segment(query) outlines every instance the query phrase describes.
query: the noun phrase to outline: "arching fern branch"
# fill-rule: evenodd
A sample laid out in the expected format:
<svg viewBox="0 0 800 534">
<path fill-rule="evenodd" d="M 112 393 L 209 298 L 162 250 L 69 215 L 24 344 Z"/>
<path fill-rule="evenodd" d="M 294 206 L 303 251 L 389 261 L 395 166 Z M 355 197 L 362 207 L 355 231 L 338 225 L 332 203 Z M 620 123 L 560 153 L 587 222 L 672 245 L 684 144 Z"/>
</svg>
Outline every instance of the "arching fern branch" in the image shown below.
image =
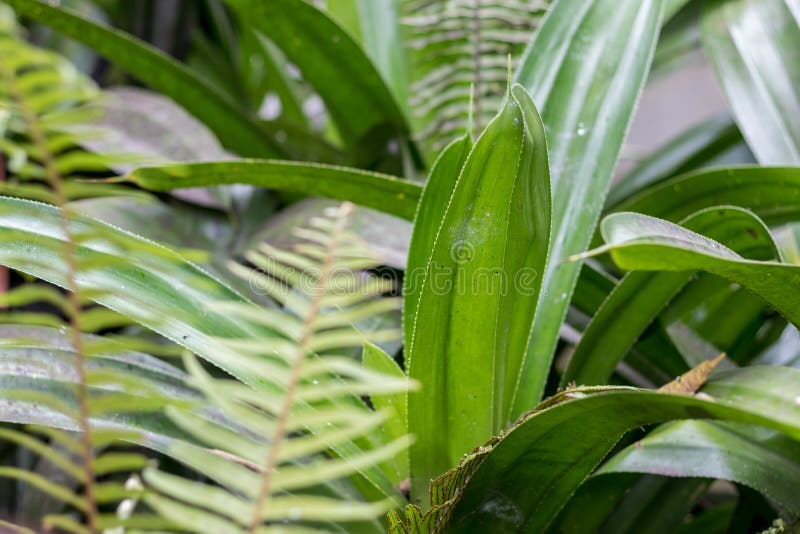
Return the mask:
<svg viewBox="0 0 800 534">
<path fill-rule="evenodd" d="M 348 492 L 333 490 L 331 484 L 364 473 L 367 468 L 393 461 L 410 443 L 407 437 L 388 442 L 375 438 L 390 413 L 371 410 L 360 398 L 369 395 L 387 395 L 408 390 L 407 378 L 389 376 L 368 369 L 341 353 L 346 348 L 397 337 L 398 330 L 385 330 L 364 334 L 353 328 L 353 322 L 399 304 L 396 299 L 380 297 L 392 285 L 363 271 L 375 265 L 364 245 L 343 230 L 351 205 L 345 204 L 296 232 L 304 241 L 290 253 L 266 246 L 246 256 L 258 270 L 235 264 L 232 269 L 283 304 L 282 312 L 222 302 L 215 306 L 244 321 L 260 324 L 281 335 L 255 340 L 223 340 L 265 378 L 265 391 L 256 391 L 236 381 L 213 378 L 192 356 L 185 361 L 195 387 L 204 392 L 206 400 L 243 428 L 238 433 L 212 420 L 170 410 L 174 423 L 206 444 L 206 449 L 179 444 L 176 455 L 215 483 L 199 483 L 154 469 L 145 470 L 144 479 L 153 492 L 146 495 L 145 502 L 182 528 L 195 532 L 270 532 L 270 524 L 292 532 L 296 529 L 342 530 L 346 522 L 375 520 L 397 503 L 390 499 L 368 502 Z"/>
<path fill-rule="evenodd" d="M 63 273 L 64 294 L 45 286 L 22 286 L 6 296 L 6 303 L 27 304 L 37 300 L 48 301 L 68 322 L 61 326 L 69 341 L 69 357 L 58 359 L 56 347 L 49 347 L 51 365 L 63 364 L 62 374 L 72 377 L 64 388 L 28 389 L 3 389 L 3 401 L 26 401 L 43 406 L 60 417 L 51 429 L 30 428 L 27 433 L 9 428 L 3 429 L 0 438 L 35 452 L 66 475 L 66 482 L 56 481 L 36 472 L 10 467 L 0 468 L 0 476 L 18 479 L 63 502 L 74 513 L 53 514 L 43 518 L 43 527 L 69 532 L 93 533 L 129 522 L 130 518 L 105 513 L 105 508 L 137 493 L 126 489 L 119 480 L 119 474 L 140 470 L 146 463 L 146 457 L 136 452 L 121 451 L 107 448 L 118 441 L 135 439 L 132 433 L 107 422 L 101 429 L 94 422 L 109 415 L 160 409 L 171 399 L 142 382 L 138 384 L 124 364 L 117 368 L 91 365 L 92 358 L 104 351 L 101 347 L 87 343 L 83 331 L 88 320 L 83 305 L 91 296 L 79 290 L 79 278 L 106 265 L 86 262 L 77 251 L 80 244 L 94 240 L 97 235 L 77 232 L 68 202 L 86 186 L 74 187 L 64 178 L 75 170 L 105 168 L 109 160 L 104 156 L 90 154 L 76 148 L 79 138 L 62 130 L 63 125 L 76 121 L 81 108 L 97 91 L 58 56 L 30 46 L 9 35 L 0 35 L 0 98 L 6 118 L 2 149 L 8 157 L 11 183 L 3 185 L 6 192 L 46 199 L 60 209 L 58 229 L 63 244 L 50 262 L 59 265 Z M 35 353 L 28 341 L 6 338 L 4 344 L 3 358 L 13 359 L 15 350 L 27 350 L 28 359 Z M 20 252 L 23 256 L 27 247 L 37 247 L 36 241 L 25 240 Z M 36 220 L 27 220 L 20 229 L 23 233 Z M 164 522 L 154 518 L 152 524 L 164 526 Z M 9 238 L 24 240 L 11 232 Z M 57 313 L 50 317 L 59 324 Z"/>
<path fill-rule="evenodd" d="M 506 90 L 508 71 L 507 59 L 510 54 L 515 65 L 549 4 L 549 0 L 404 0 L 402 4 L 404 37 L 410 49 L 411 102 L 418 139 L 429 153 L 436 153 L 457 135 L 471 127 L 468 123 L 470 95 L 470 87 L 474 87 L 474 118 L 476 131 L 481 131 L 499 107 Z"/>
</svg>

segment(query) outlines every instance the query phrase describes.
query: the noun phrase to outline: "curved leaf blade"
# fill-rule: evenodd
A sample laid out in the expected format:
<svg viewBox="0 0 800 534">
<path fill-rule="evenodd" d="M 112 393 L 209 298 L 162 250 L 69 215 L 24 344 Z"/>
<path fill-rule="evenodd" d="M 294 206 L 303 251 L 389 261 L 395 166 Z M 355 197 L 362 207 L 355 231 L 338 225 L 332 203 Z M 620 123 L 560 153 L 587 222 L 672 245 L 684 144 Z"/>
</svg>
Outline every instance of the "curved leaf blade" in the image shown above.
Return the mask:
<svg viewBox="0 0 800 534">
<path fill-rule="evenodd" d="M 413 218 L 423 188 L 417 184 L 388 175 L 351 168 L 313 163 L 273 160 L 239 160 L 230 162 L 215 162 L 188 164 L 176 164 L 157 167 L 145 167 L 136 169 L 124 178 L 144 188 L 156 191 L 167 191 L 180 188 L 209 186 L 227 184 L 245 184 L 291 192 L 323 196 L 340 200 L 345 200 L 407 219 Z"/>
<path fill-rule="evenodd" d="M 610 212 L 631 211 L 645 214 L 676 222 L 697 211 L 714 206 L 729 205 L 750 209 L 770 226 L 784 222 L 800 220 L 800 167 L 766 167 L 745 166 L 722 168 L 695 172 L 668 179 L 649 186 L 620 203 L 610 208 Z"/>
<path fill-rule="evenodd" d="M 514 396 L 512 414 L 516 416 L 531 408 L 541 397 L 558 338 L 558 334 L 580 271 L 580 265 L 562 262 L 567 256 L 585 251 L 592 237 L 633 111 L 647 76 L 661 24 L 663 5 L 661 0 L 642 2 L 638 0 L 561 0 L 553 6 L 530 45 L 516 75 L 516 80 L 528 89 L 542 114 L 549 141 L 553 188 L 553 245 L 542 283 L 549 291 L 541 292 L 529 348 Z"/>
<path fill-rule="evenodd" d="M 614 456 L 598 471 L 597 475 L 609 473 L 649 473 L 674 477 L 701 477 L 728 480 L 749 486 L 781 504 L 795 514 L 800 513 L 800 495 L 796 490 L 800 474 L 800 444 L 774 431 L 754 427 L 723 425 L 700 421 L 684 421 L 666 425 Z"/>
<path fill-rule="evenodd" d="M 274 42 L 301 71 L 305 79 L 313 86 L 325 103 L 346 145 L 352 146 L 382 132 L 385 127 L 393 134 L 407 134 L 408 128 L 405 117 L 392 93 L 371 61 L 350 35 L 325 13 L 304 0 L 226 0 L 229 4 L 242 14 L 242 18 Z"/>
<path fill-rule="evenodd" d="M 746 259 L 719 243 L 669 222 L 644 215 L 626 212 L 612 214 L 606 217 L 600 226 L 607 245 L 586 254 L 593 255 L 608 251 L 620 268 L 631 270 L 658 271 L 673 271 L 702 270 L 726 278 L 747 288 L 759 295 L 795 325 L 800 324 L 800 267 L 773 261 L 755 261 Z"/>
<path fill-rule="evenodd" d="M 800 370 L 763 367 L 727 372 L 703 390 L 714 398 L 706 401 L 696 396 L 669 394 L 630 388 L 580 388 L 562 393 L 564 401 L 526 416 L 485 453 L 485 459 L 465 486 L 453 514 L 452 532 L 472 532 L 488 529 L 494 532 L 542 532 L 554 518 L 565 502 L 626 431 L 639 426 L 679 419 L 718 419 L 762 425 L 785 433 L 795 439 L 800 439 L 800 415 L 794 400 L 800 388 Z M 770 388 L 760 389 L 768 379 Z"/>
<path fill-rule="evenodd" d="M 451 197 L 465 162 L 473 146 L 472 138 L 464 136 L 446 147 L 435 162 L 422 192 L 418 206 L 412 233 L 403 285 L 404 307 L 403 313 L 404 323 L 404 339 L 405 347 L 411 347 L 413 325 L 428 259 L 438 234 L 439 226 L 445 215 Z"/>
<path fill-rule="evenodd" d="M 646 159 L 630 172 L 612 186 L 606 201 L 606 206 L 613 206 L 625 200 L 634 194 L 670 176 L 693 171 L 700 167 L 704 167 L 736 163 L 747 163 L 753 160 L 741 161 L 743 157 L 742 152 L 749 153 L 740 132 L 734 122 L 726 116 L 712 118 L 694 127 L 679 135 Z"/>
<path fill-rule="evenodd" d="M 704 49 L 728 98 L 731 107 L 749 145 L 761 163 L 771 165 L 800 164 L 800 94 L 796 91 L 800 80 L 800 4 L 795 0 L 739 0 L 729 1 L 714 0 L 704 3 L 701 27 Z"/>
<path fill-rule="evenodd" d="M 671 272 L 629 272 L 615 287 L 592 318 L 574 352 L 562 377 L 562 385 L 572 382 L 584 385 L 606 384 L 616 365 L 645 330 L 681 289 L 689 282 L 693 275 L 691 271 Z M 750 212 L 737 208 L 713 208 L 696 213 L 684 221 L 682 226 L 719 242 L 731 249 L 752 259 L 767 260 L 778 257 L 777 249 L 767 228 Z"/>
</svg>

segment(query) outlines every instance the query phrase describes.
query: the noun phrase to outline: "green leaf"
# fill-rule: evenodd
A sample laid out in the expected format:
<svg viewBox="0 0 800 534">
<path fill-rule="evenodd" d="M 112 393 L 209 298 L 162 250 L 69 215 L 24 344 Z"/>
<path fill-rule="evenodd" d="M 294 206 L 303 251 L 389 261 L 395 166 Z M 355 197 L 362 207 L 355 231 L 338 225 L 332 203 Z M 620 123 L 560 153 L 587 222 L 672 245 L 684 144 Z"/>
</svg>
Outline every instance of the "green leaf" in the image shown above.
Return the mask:
<svg viewBox="0 0 800 534">
<path fill-rule="evenodd" d="M 396 100 L 401 107 L 408 106 L 408 84 L 406 68 L 406 51 L 401 37 L 399 5 L 402 0 L 355 0 L 357 7 L 364 49 L 393 92 Z"/>
<path fill-rule="evenodd" d="M 408 219 L 413 218 L 422 189 L 419 185 L 388 175 L 350 168 L 312 163 L 272 160 L 239 160 L 231 162 L 219 162 L 188 164 L 177 164 L 158 167 L 143 167 L 135 170 L 125 178 L 146 189 L 158 191 L 167 191 L 180 188 L 240 183 L 275 189 L 283 191 L 322 196 L 340 200 L 346 200 Z"/>
<path fill-rule="evenodd" d="M 377 410 L 390 410 L 393 414 L 383 425 L 383 431 L 386 436 L 386 443 L 405 437 L 407 426 L 407 394 L 405 392 L 392 395 L 376 395 L 371 397 L 372 403 Z M 401 378 L 405 377 L 405 373 L 392 358 L 376 345 L 368 343 L 363 346 L 363 363 L 365 367 L 380 374 Z M 397 455 L 396 466 L 397 464 L 396 475 L 392 482 L 398 484 L 408 477 L 408 450 L 404 450 Z"/>
<path fill-rule="evenodd" d="M 440 223 L 443 219 L 462 169 L 473 144 L 468 135 L 454 141 L 444 149 L 435 162 L 422 193 L 419 203 L 412 232 L 403 284 L 404 306 L 403 315 L 404 323 L 412 323 L 415 316 L 429 257 L 438 233 Z M 404 346 L 411 347 L 413 324 L 404 324 Z"/>
<path fill-rule="evenodd" d="M 710 119 L 682 133 L 643 161 L 639 165 L 613 185 L 606 201 L 607 207 L 618 204 L 639 191 L 673 175 L 685 173 L 703 167 L 744 163 L 748 163 L 746 156 L 749 152 L 737 127 L 730 118 L 723 116 Z"/>
<path fill-rule="evenodd" d="M 760 163 L 773 165 L 800 164 L 800 96 L 796 90 L 800 81 L 800 4 L 795 0 L 711 0 L 703 3 L 702 32 L 704 49 L 728 98 L 731 107 L 745 137 Z"/>
<path fill-rule="evenodd" d="M 550 406 L 525 417 L 495 444 L 486 447 L 485 458 L 463 489 L 454 510 L 451 531 L 458 532 L 490 531 L 495 532 L 540 532 L 549 524 L 570 496 L 627 430 L 641 426 L 678 419 L 718 419 L 757 424 L 781 431 L 795 439 L 800 439 L 800 412 L 796 408 L 795 398 L 800 390 L 800 370 L 760 366 L 723 373 L 718 379 L 708 384 L 703 391 L 714 398 L 706 401 L 696 396 L 669 394 L 629 388 L 604 387 L 569 390 L 550 402 Z"/>
<path fill-rule="evenodd" d="M 770 226 L 800 219 L 800 167 L 767 167 L 743 166 L 700 171 L 679 176 L 653 184 L 613 207 L 609 211 L 632 211 L 657 217 L 675 222 L 705 208 L 724 205 L 731 205 L 749 209 L 754 212 Z"/>
<path fill-rule="evenodd" d="M 426 220 L 425 215 L 438 216 L 436 208 L 422 213 L 415 224 L 439 228 L 425 261 L 417 305 L 411 321 L 405 320 L 406 336 L 412 338 L 407 350 L 408 374 L 423 384 L 420 392 L 409 397 L 409 429 L 418 439 L 410 454 L 413 496 L 418 499 L 426 493 L 429 480 L 455 465 L 461 456 L 506 426 L 512 394 L 527 345 L 548 246 L 550 226 L 550 189 L 544 128 L 529 96 L 521 86 L 512 87 L 506 105 L 480 137 L 467 158 L 441 220 Z M 426 245 L 430 238 L 418 233 Z"/>
<path fill-rule="evenodd" d="M 298 67 L 307 81 L 313 86 L 322 99 L 346 145 L 351 147 L 364 142 L 386 142 L 392 137 L 409 133 L 403 112 L 378 71 L 357 43 L 325 13 L 304 0 L 227 0 L 242 16 L 242 20 L 249 23 L 278 46 L 292 63 Z M 370 139 L 376 135 L 379 139 Z"/>
<path fill-rule="evenodd" d="M 797 491 L 797 482 L 800 478 L 800 444 L 773 430 L 741 425 L 724 425 L 701 421 L 684 421 L 666 425 L 614 456 L 599 470 L 598 474 L 627 472 L 650 473 L 675 477 L 703 477 L 728 480 L 750 486 L 769 498 L 775 500 L 794 514 L 800 514 L 800 495 Z"/>
<path fill-rule="evenodd" d="M 607 518 L 615 509 L 635 483 L 642 477 L 628 472 L 601 477 L 590 477 L 580 486 L 547 531 L 556 534 L 584 534 L 588 532 L 598 532 Z"/>
<path fill-rule="evenodd" d="M 549 289 L 540 294 L 530 345 L 514 396 L 511 414 L 517 415 L 531 408 L 541 397 L 557 342 L 558 336 L 581 266 L 563 261 L 567 256 L 585 251 L 592 237 L 629 123 L 646 78 L 661 23 L 662 1 L 616 0 L 562 0 L 554 5 L 531 43 L 516 75 L 516 80 L 528 89 L 542 114 L 548 137 L 553 188 L 553 215 L 552 246 L 542 285 Z"/>
<path fill-rule="evenodd" d="M 615 366 L 625 355 L 628 350 L 677 293 L 689 282 L 693 275 L 691 271 L 671 272 L 635 272 L 627 274 L 612 291 L 595 314 L 583 334 L 562 377 L 562 386 L 572 381 L 584 385 L 604 384 L 610 378 Z M 750 259 L 767 260 L 779 257 L 775 245 L 767 228 L 750 212 L 737 208 L 711 208 L 697 213 L 682 222 L 682 226 L 717 241 Z"/>
<path fill-rule="evenodd" d="M 77 281 L 82 291 L 95 296 L 97 302 L 128 317 L 202 356 L 222 368 L 241 378 L 247 376 L 250 383 L 255 383 L 253 370 L 242 369 L 232 360 L 238 360 L 235 354 L 221 345 L 217 338 L 250 338 L 254 335 L 263 335 L 266 331 L 210 309 L 211 303 L 222 301 L 247 302 L 243 297 L 169 249 L 88 218 L 75 216 L 71 221 L 71 234 L 92 236 L 91 240 L 80 243 L 76 248 L 76 255 L 83 268 Z M 58 285 L 64 286 L 65 265 L 61 255 L 64 241 L 59 211 L 51 206 L 23 200 L 0 197 L 0 263 Z"/>
<path fill-rule="evenodd" d="M 624 212 L 609 215 L 603 221 L 601 229 L 607 244 L 601 248 L 590 251 L 587 256 L 611 251 L 612 257 L 619 267 L 627 270 L 668 271 L 702 270 L 738 283 L 759 295 L 795 325 L 800 324 L 800 267 L 773 261 L 758 261 L 748 260 L 715 241 L 663 220 L 640 214 Z"/>
<path fill-rule="evenodd" d="M 65 8 L 60 8 L 38 0 L 8 0 L 8 4 L 20 15 L 32 18 L 91 47 L 156 90 L 178 102 L 213 131 L 225 146 L 245 156 L 259 157 L 282 156 L 283 151 L 271 134 L 224 96 L 187 68 L 155 48 L 123 32 L 86 19 Z"/>
</svg>

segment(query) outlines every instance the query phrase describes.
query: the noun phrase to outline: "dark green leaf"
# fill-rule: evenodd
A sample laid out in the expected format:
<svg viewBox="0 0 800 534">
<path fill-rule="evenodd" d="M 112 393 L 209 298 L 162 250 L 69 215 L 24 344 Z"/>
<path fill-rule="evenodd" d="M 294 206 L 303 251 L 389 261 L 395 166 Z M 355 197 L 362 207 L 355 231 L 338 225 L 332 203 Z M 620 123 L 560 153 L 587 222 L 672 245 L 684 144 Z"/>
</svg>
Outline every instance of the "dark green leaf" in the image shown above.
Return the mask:
<svg viewBox="0 0 800 534">
<path fill-rule="evenodd" d="M 562 379 L 562 385 L 573 381 L 579 384 L 590 385 L 606 383 L 617 364 L 650 323 L 655 319 L 676 293 L 687 284 L 693 275 L 691 271 L 671 272 L 636 272 L 627 274 L 612 291 L 592 319 L 575 350 Z M 701 211 L 682 222 L 684 227 L 715 240 L 750 259 L 767 260 L 777 258 L 777 251 L 768 230 L 750 211 L 730 208 L 718 208 Z"/>
<path fill-rule="evenodd" d="M 727 117 L 715 117 L 696 126 L 681 134 L 643 161 L 629 173 L 613 185 L 606 202 L 607 207 L 618 204 L 639 191 L 675 174 L 682 174 L 703 167 L 744 163 L 749 163 L 742 154 L 749 154 L 737 126 Z"/>
<path fill-rule="evenodd" d="M 167 191 L 179 188 L 239 183 L 304 194 L 326 196 L 333 199 L 346 200 L 408 219 L 413 218 L 422 189 L 419 185 L 388 175 L 350 168 L 311 163 L 271 160 L 238 160 L 240 161 L 169 165 L 161 167 L 146 167 L 137 169 L 128 175 L 127 179 L 147 189 L 158 191 Z"/>
<path fill-rule="evenodd" d="M 485 458 L 465 487 L 453 513 L 453 532 L 471 532 L 489 530 L 493 532 L 540 532 L 550 523 L 568 498 L 627 430 L 640 426 L 677 419 L 720 419 L 757 424 L 782 431 L 795 439 L 800 439 L 800 415 L 795 400 L 800 387 L 800 371 L 784 368 L 762 367 L 726 372 L 703 389 L 714 400 L 704 400 L 695 396 L 670 394 L 625 388 L 594 388 L 571 390 L 561 394 L 562 402 L 529 415 L 485 452 Z"/>
<path fill-rule="evenodd" d="M 701 421 L 685 421 L 666 425 L 616 455 L 599 470 L 598 474 L 626 472 L 651 473 L 674 477 L 704 477 L 729 480 L 749 486 L 781 504 L 794 514 L 800 514 L 800 495 L 797 491 L 797 482 L 800 478 L 800 444 L 773 430 L 741 425 L 724 425 Z"/>
<path fill-rule="evenodd" d="M 242 15 L 242 19 L 273 41 L 300 70 L 305 78 L 321 96 L 346 145 L 350 146 L 370 140 L 368 136 L 383 135 L 384 143 L 393 135 L 409 133 L 405 118 L 393 95 L 372 63 L 355 41 L 325 13 L 304 0 L 226 0 Z"/>
<path fill-rule="evenodd" d="M 729 205 L 750 209 L 769 225 L 773 225 L 800 219 L 800 167 L 765 167 L 745 166 L 700 171 L 676 177 L 653 184 L 613 207 L 610 211 L 634 211 L 676 222 L 697 211 L 714 206 Z"/>
</svg>

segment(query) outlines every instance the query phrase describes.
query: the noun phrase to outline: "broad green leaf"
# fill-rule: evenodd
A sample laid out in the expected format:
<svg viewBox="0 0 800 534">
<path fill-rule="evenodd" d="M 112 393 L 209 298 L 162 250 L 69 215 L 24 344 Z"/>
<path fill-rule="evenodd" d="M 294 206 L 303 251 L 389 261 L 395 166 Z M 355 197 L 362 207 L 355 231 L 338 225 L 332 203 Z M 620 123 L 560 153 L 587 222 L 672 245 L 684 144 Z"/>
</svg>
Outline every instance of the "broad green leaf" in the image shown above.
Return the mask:
<svg viewBox="0 0 800 534">
<path fill-rule="evenodd" d="M 400 9 L 399 4 L 404 0 L 355 0 L 362 36 L 363 48 L 370 57 L 392 91 L 398 104 L 405 108 L 408 104 L 408 89 L 406 57 L 406 52 L 400 30 Z"/>
<path fill-rule="evenodd" d="M 353 38 L 325 13 L 304 0 L 226 0 L 240 13 L 241 18 L 277 45 L 292 63 L 298 67 L 307 81 L 313 86 L 322 99 L 346 145 L 350 147 L 360 143 L 385 143 L 394 136 L 408 134 L 408 128 L 404 115 L 392 93 L 375 67 Z"/>
<path fill-rule="evenodd" d="M 614 206 L 636 193 L 649 186 L 673 175 L 686 173 L 704 167 L 745 163 L 749 152 L 737 127 L 730 118 L 722 116 L 710 119 L 692 128 L 681 134 L 643 161 L 639 165 L 613 185 L 606 201 L 606 206 Z"/>
<path fill-rule="evenodd" d="M 675 295 L 689 282 L 693 275 L 691 271 L 671 272 L 635 272 L 627 274 L 611 292 L 593 317 L 571 357 L 567 368 L 562 377 L 562 385 L 573 382 L 584 385 L 606 384 L 618 362 Z M 750 259 L 769 260 L 779 257 L 768 229 L 750 212 L 737 208 L 711 208 L 697 213 L 682 222 L 682 226 L 717 241 Z"/>
<path fill-rule="evenodd" d="M 78 379 L 75 373 L 75 357 L 70 340 L 64 332 L 53 328 L 6 324 L 0 326 L 0 336 L 3 340 L 0 350 L 0 386 L 4 391 L 4 398 L 0 410 L 0 420 L 11 423 L 44 425 L 57 428 L 75 429 L 75 425 L 62 412 L 76 408 L 73 388 Z M 87 347 L 98 347 L 102 341 L 106 347 L 102 353 L 92 355 L 87 361 L 87 369 L 91 374 L 123 372 L 165 398 L 188 400 L 198 399 L 197 394 L 185 384 L 186 375 L 178 369 L 162 361 L 145 354 L 125 349 L 125 343 L 117 343 L 86 334 L 83 338 Z M 97 428 L 114 426 L 122 431 L 131 431 L 131 438 L 152 447 L 156 440 L 183 436 L 163 415 L 143 409 L 138 413 L 128 412 L 92 419 Z M 103 393 L 102 386 L 96 385 L 90 388 L 92 394 Z M 128 401 L 135 406 L 138 398 L 132 390 Z M 49 406 L 51 400 L 57 405 Z"/>
<path fill-rule="evenodd" d="M 444 149 L 435 162 L 422 193 L 415 217 L 403 283 L 404 308 L 403 312 L 404 324 L 404 346 L 410 348 L 413 323 L 430 253 L 434 246 L 440 223 L 443 219 L 465 161 L 473 145 L 470 136 L 465 136 L 453 142 Z"/>
<path fill-rule="evenodd" d="M 710 0 L 703 3 L 702 32 L 704 49 L 728 98 L 731 107 L 744 136 L 760 163 L 767 165 L 800 165 L 800 95 L 797 90 L 800 80 L 800 2 L 796 0 Z"/>
<path fill-rule="evenodd" d="M 606 387 L 569 390 L 548 402 L 548 406 L 526 416 L 495 443 L 486 445 L 485 458 L 462 490 L 452 517 L 451 531 L 458 532 L 541 532 L 553 519 L 566 501 L 627 430 L 655 423 L 681 419 L 718 419 L 762 425 L 785 433 L 795 439 L 800 439 L 800 415 L 795 400 L 800 387 L 800 370 L 762 366 L 721 373 L 718 379 L 707 384 L 703 391 L 714 398 L 709 401 L 697 396 L 671 394 L 628 388 Z"/>
<path fill-rule="evenodd" d="M 389 443 L 406 435 L 407 423 L 407 393 L 401 393 L 393 395 L 371 396 L 372 403 L 377 410 L 390 410 L 393 415 L 383 424 L 383 431 L 387 437 L 386 442 Z M 363 363 L 365 367 L 380 374 L 397 377 L 405 377 L 405 373 L 392 358 L 376 345 L 368 343 L 363 346 Z M 394 462 L 397 466 L 396 475 L 392 482 L 399 485 L 408 475 L 408 450 L 403 450 Z"/>
<path fill-rule="evenodd" d="M 547 290 L 540 293 L 531 341 L 518 382 L 510 414 L 516 416 L 534 406 L 542 394 L 562 324 L 580 269 L 580 264 L 564 262 L 568 256 L 585 251 L 592 237 L 629 123 L 646 78 L 661 23 L 662 0 L 562 0 L 554 4 L 528 48 L 516 74 L 516 80 L 528 89 L 542 115 L 549 142 L 549 154 L 553 188 L 553 214 L 552 247 L 542 283 Z"/>
<path fill-rule="evenodd" d="M 19 15 L 29 17 L 73 38 L 89 46 L 156 90 L 178 102 L 213 131 L 225 146 L 245 156 L 258 157 L 280 156 L 284 153 L 274 136 L 246 114 L 237 106 L 191 71 L 157 49 L 123 32 L 86 19 L 65 8 L 61 8 L 38 0 L 7 0 L 8 4 L 16 10 Z"/>
<path fill-rule="evenodd" d="M 283 191 L 323 196 L 340 200 L 346 200 L 408 219 L 413 218 L 422 189 L 419 185 L 387 175 L 350 168 L 311 163 L 271 160 L 240 160 L 232 162 L 220 162 L 172 165 L 138 168 L 125 178 L 148 190 L 167 191 L 180 188 L 240 183 L 275 189 Z"/>
<path fill-rule="evenodd" d="M 485 130 L 467 158 L 441 220 L 416 219 L 416 225 L 432 225 L 439 228 L 428 252 L 413 321 L 405 321 L 406 335 L 411 328 L 407 357 L 409 376 L 421 382 L 421 392 L 409 396 L 409 430 L 418 439 L 410 454 L 413 496 L 418 499 L 426 493 L 429 480 L 455 465 L 461 456 L 506 426 L 512 393 L 527 344 L 548 247 L 550 224 L 550 189 L 544 128 L 529 96 L 522 86 L 512 87 L 505 106 Z M 431 239 L 420 233 L 422 244 Z M 438 215 L 436 208 L 426 214 Z"/>
<path fill-rule="evenodd" d="M 775 261 L 755 261 L 746 259 L 721 244 L 672 223 L 645 215 L 625 212 L 608 215 L 603 221 L 601 229 L 607 244 L 601 248 L 590 251 L 587 255 L 609 252 L 619 267 L 629 270 L 652 271 L 673 271 L 702 270 L 738 283 L 759 295 L 795 325 L 800 324 L 800 267 Z"/>
<path fill-rule="evenodd" d="M 266 328 L 243 320 L 214 307 L 223 301 L 228 305 L 255 306 L 227 286 L 171 250 L 86 217 L 75 216 L 70 219 L 71 235 L 85 237 L 76 245 L 75 254 L 81 268 L 76 281 L 80 289 L 99 303 L 172 340 L 256 389 L 269 392 L 274 385 L 269 379 L 276 368 L 267 361 L 258 361 L 229 348 L 230 341 L 262 341 L 276 334 Z M 60 211 L 50 206 L 23 200 L 0 197 L 0 263 L 63 287 L 66 268 L 62 255 L 64 241 Z M 381 497 L 394 492 L 392 484 L 377 467 L 367 466 L 358 475 L 365 486 Z M 356 444 L 336 444 L 335 453 L 346 457 L 361 451 Z"/>
<path fill-rule="evenodd" d="M 202 356 L 238 377 L 248 376 L 252 384 L 255 373 L 246 371 L 232 361 L 236 356 L 222 346 L 217 338 L 248 338 L 266 331 L 212 310 L 209 304 L 220 301 L 248 302 L 237 293 L 170 250 L 92 219 L 76 216 L 71 221 L 72 234 L 92 236 L 91 240 L 81 243 L 75 251 L 80 262 L 87 262 L 87 267 L 80 272 L 77 282 L 83 291 L 97 296 L 96 302 L 129 317 Z M 63 287 L 65 267 L 61 252 L 64 242 L 59 211 L 50 206 L 33 202 L 0 197 L 0 263 Z M 88 262 L 98 262 L 102 267 L 89 268 Z"/>
<path fill-rule="evenodd" d="M 800 478 L 800 444 L 773 430 L 741 425 L 724 425 L 701 421 L 684 421 L 665 425 L 614 456 L 599 470 L 598 474 L 627 472 L 650 473 L 675 477 L 704 477 L 734 481 L 754 488 L 795 514 L 800 514 L 800 495 L 797 491 L 797 482 Z"/>
<path fill-rule="evenodd" d="M 699 171 L 679 176 L 650 185 L 618 204 L 611 207 L 609 211 L 631 211 L 654 216 L 676 222 L 704 208 L 723 205 L 731 205 L 749 209 L 770 225 L 800 220 L 800 167 L 766 167 L 744 166 Z"/>
</svg>

